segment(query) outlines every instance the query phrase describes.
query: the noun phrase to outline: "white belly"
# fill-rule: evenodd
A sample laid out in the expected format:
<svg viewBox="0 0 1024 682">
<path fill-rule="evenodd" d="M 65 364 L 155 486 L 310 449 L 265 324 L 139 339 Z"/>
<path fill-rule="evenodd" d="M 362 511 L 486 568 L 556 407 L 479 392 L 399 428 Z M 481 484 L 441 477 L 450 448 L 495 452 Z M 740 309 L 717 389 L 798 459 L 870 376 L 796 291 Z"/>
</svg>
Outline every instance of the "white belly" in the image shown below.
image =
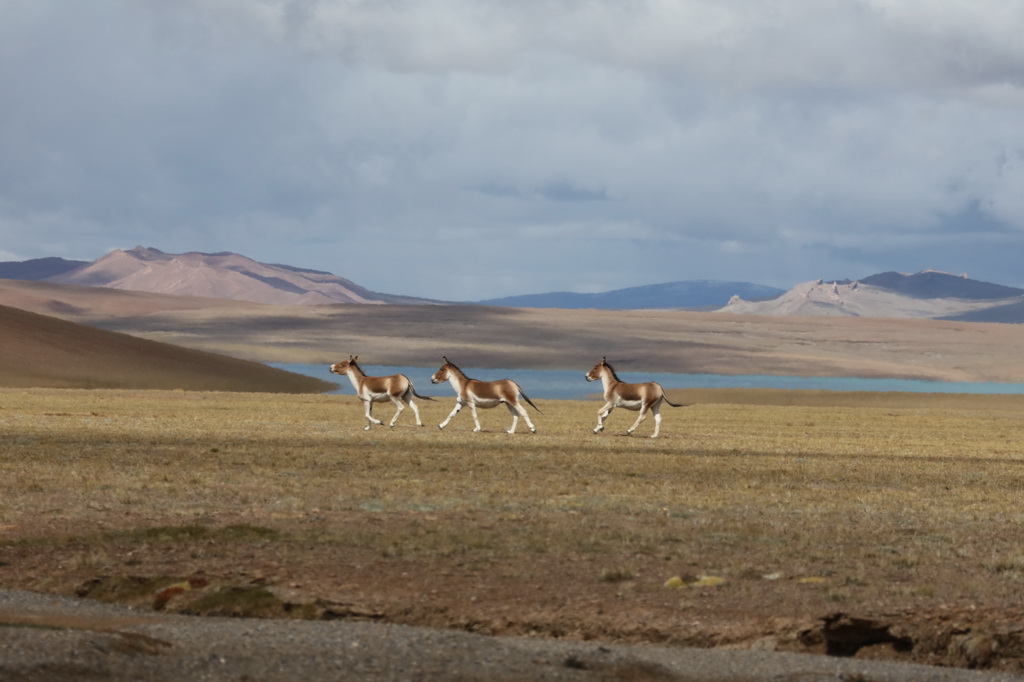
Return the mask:
<svg viewBox="0 0 1024 682">
<path fill-rule="evenodd" d="M 470 398 L 478 408 L 493 408 L 502 403 L 502 400 L 495 398 L 480 398 L 471 394 Z"/>
<path fill-rule="evenodd" d="M 615 406 L 629 410 L 637 411 L 641 409 L 642 404 L 642 400 L 625 400 L 617 398 L 615 402 Z"/>
</svg>

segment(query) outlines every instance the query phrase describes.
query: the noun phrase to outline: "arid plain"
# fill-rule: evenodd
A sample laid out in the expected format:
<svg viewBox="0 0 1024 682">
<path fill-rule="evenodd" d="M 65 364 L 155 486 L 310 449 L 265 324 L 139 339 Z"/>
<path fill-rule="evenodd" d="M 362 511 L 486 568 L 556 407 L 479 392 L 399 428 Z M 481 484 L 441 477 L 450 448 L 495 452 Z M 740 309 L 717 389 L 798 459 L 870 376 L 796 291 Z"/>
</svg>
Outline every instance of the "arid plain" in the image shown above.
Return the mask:
<svg viewBox="0 0 1024 682">
<path fill-rule="evenodd" d="M 1014 671 L 1024 670 L 1022 503 L 1024 487 L 1024 397 L 763 391 L 673 391 L 686 408 L 666 408 L 662 440 L 619 436 L 634 415 L 614 412 L 606 435 L 591 434 L 598 402 L 539 401 L 538 434 L 506 435 L 507 411 L 482 411 L 483 433 L 473 434 L 466 413 L 438 432 L 453 399 L 447 386 L 417 387 L 438 399 L 421 403 L 428 428 L 415 428 L 407 412 L 395 429 L 363 430 L 362 408 L 345 385 L 346 395 L 172 390 L 9 388 L 0 392 L 0 579 L 2 586 L 120 601 L 191 613 L 358 619 L 447 627 L 486 633 L 818 652 Z M 628 370 L 909 377 L 951 380 L 1023 380 L 1019 326 L 899 320 L 727 317 L 708 313 L 509 310 L 468 306 L 279 308 L 35 286 L 17 288 L 21 306 L 110 329 L 254 360 L 325 363 L 357 353 L 366 364 L 434 365 L 444 353 L 465 367 L 589 368 L 602 354 Z M 13 304 L 11 289 L 0 286 L 0 304 Z"/>
<path fill-rule="evenodd" d="M 203 298 L 176 297 L 126 291 L 0 280 L 0 304 L 155 340 L 261 362 L 328 364 L 356 353 L 365 364 L 429 366 L 438 364 L 443 353 L 464 368 L 588 369 L 604 355 L 621 370 L 737 374 L 775 374 L 809 376 L 899 377 L 951 381 L 1024 381 L 1024 357 L 1020 352 L 1024 329 L 1019 325 L 951 322 L 926 320 L 813 317 L 762 317 L 665 310 L 618 311 L 519 309 L 476 306 L 401 306 L 355 305 L 282 307 Z"/>
</svg>

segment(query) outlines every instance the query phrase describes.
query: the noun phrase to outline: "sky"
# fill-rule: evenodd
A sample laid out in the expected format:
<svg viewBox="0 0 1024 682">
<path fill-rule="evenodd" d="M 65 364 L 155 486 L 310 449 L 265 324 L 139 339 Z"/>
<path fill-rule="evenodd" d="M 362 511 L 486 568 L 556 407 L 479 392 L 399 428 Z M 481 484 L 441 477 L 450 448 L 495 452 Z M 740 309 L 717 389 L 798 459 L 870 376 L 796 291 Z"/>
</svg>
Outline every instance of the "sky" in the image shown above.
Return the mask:
<svg viewBox="0 0 1024 682">
<path fill-rule="evenodd" d="M 681 280 L 736 280 L 787 288 L 812 279 L 856 279 L 880 272 L 933 268 L 1007 285 L 1024 287 L 1024 0 L 215 0 L 0 0 L 0 261 L 57 256 L 91 261 L 116 248 L 154 247 L 170 253 L 233 251 L 264 262 L 328 271 L 380 292 L 463 301 L 551 291 L 592 292 Z"/>
</svg>

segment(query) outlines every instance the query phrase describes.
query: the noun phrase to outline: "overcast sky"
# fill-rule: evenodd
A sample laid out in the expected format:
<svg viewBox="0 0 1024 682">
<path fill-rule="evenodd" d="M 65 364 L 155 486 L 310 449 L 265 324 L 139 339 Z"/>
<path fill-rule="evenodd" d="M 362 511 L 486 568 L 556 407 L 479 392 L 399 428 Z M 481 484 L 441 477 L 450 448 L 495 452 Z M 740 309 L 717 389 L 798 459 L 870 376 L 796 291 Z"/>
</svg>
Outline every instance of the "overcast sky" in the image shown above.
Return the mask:
<svg viewBox="0 0 1024 682">
<path fill-rule="evenodd" d="M 168 251 L 234 251 L 259 260 L 333 272 L 377 291 L 461 300 L 558 290 L 585 292 L 691 279 L 741 280 L 784 287 L 816 278 L 857 278 L 888 270 L 912 272 L 931 267 L 1002 284 L 1024 285 L 1024 0 L 66 0 L 0 0 L 0 261 L 52 256 L 91 260 L 113 249 L 145 245 Z"/>
</svg>

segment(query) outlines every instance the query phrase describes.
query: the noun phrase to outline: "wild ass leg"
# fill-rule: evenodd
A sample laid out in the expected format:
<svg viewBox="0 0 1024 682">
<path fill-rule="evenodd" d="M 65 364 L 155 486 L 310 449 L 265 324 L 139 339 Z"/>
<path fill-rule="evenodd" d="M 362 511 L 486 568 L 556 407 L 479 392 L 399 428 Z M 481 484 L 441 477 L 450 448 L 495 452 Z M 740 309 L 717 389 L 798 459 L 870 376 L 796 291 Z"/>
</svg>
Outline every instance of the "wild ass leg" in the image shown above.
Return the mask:
<svg viewBox="0 0 1024 682">
<path fill-rule="evenodd" d="M 445 420 L 439 425 L 438 429 L 444 429 L 455 415 L 464 407 L 464 403 L 459 398 L 456 401 L 455 407 Z"/>
<path fill-rule="evenodd" d="M 517 403 L 514 408 L 518 413 L 524 419 L 532 433 L 536 433 L 536 427 L 532 422 L 526 409 L 521 403 Z M 510 433 L 514 432 L 517 422 L 514 418 L 512 429 L 508 432 Z"/>
<path fill-rule="evenodd" d="M 514 406 L 507 402 L 503 404 L 505 404 L 512 416 L 512 422 L 511 426 L 507 431 L 507 433 L 511 434 L 515 433 L 517 426 L 519 418 L 519 414 L 516 409 L 522 409 L 518 406 Z"/>
<path fill-rule="evenodd" d="M 471 412 L 475 425 L 473 432 L 480 432 L 482 429 L 478 416 L 477 409 L 475 401 L 471 400 L 469 401 L 469 405 Z"/>
<path fill-rule="evenodd" d="M 599 433 L 604 430 L 604 421 L 610 414 L 614 408 L 613 402 L 607 402 L 603 407 L 598 410 L 598 422 L 596 427 L 593 431 L 593 433 Z"/>
<path fill-rule="evenodd" d="M 425 426 L 421 420 L 420 413 L 418 407 L 411 397 L 406 396 L 404 399 L 405 403 L 411 408 L 415 417 L 416 423 L 420 427 Z"/>
<path fill-rule="evenodd" d="M 643 404 L 640 409 L 638 417 L 634 424 L 626 431 L 626 435 L 631 435 L 632 433 L 640 424 L 646 417 L 649 406 L 648 404 Z"/>
<path fill-rule="evenodd" d="M 393 428 L 403 410 L 405 409 L 405 406 L 400 398 L 393 396 L 390 398 L 391 402 L 395 405 L 396 409 L 395 413 L 392 419 L 389 424 L 389 427 Z"/>
<path fill-rule="evenodd" d="M 364 400 L 365 410 L 365 416 L 367 420 L 367 424 L 364 428 L 364 430 L 370 430 L 372 424 L 382 425 L 384 423 L 382 421 L 377 419 L 372 416 L 372 400 Z"/>
<path fill-rule="evenodd" d="M 660 401 L 652 406 L 651 411 L 654 416 L 655 426 L 654 433 L 649 437 L 653 438 L 657 438 L 659 436 L 661 423 L 660 406 Z"/>
</svg>

